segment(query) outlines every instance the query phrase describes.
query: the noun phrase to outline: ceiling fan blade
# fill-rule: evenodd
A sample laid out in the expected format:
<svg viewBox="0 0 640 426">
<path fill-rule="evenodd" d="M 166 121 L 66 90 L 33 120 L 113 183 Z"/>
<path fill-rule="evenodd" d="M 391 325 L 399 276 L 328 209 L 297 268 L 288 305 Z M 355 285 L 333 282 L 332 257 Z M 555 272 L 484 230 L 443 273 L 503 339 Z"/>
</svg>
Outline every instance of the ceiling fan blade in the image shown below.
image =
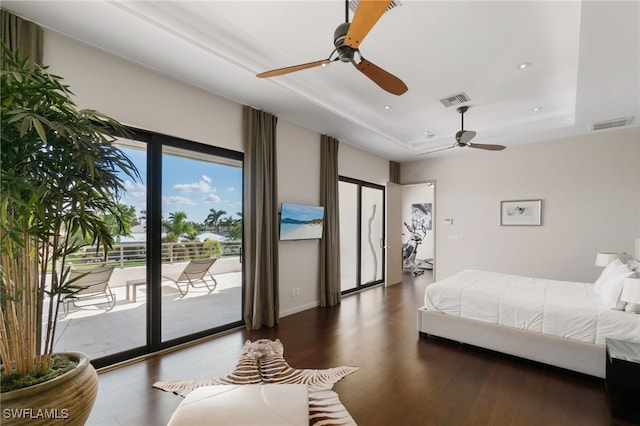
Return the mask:
<svg viewBox="0 0 640 426">
<path fill-rule="evenodd" d="M 459 144 L 463 145 L 467 145 L 471 139 L 472 140 L 476 135 L 476 132 L 474 131 L 465 130 L 461 130 L 456 133 L 456 140 Z"/>
<path fill-rule="evenodd" d="M 345 39 L 345 44 L 353 48 L 357 48 L 375 24 L 384 13 L 391 2 L 391 0 L 380 1 L 381 0 L 361 0 L 356 10 Z"/>
<path fill-rule="evenodd" d="M 325 59 L 317 61 L 287 67 L 271 70 L 255 75 L 259 78 L 264 78 L 277 76 L 311 68 L 323 65 L 328 65 L 332 61 L 328 59 Z"/>
<path fill-rule="evenodd" d="M 380 87 L 390 93 L 397 95 L 401 95 L 409 89 L 404 82 L 397 77 L 393 75 L 369 61 L 363 58 L 362 58 L 361 62 L 356 65 L 356 68 L 364 74 Z"/>
<path fill-rule="evenodd" d="M 430 154 L 446 150 L 456 147 L 456 145 L 452 145 L 452 146 L 445 147 L 419 154 L 417 155 L 421 156 Z"/>
<path fill-rule="evenodd" d="M 483 144 L 477 144 L 467 143 L 466 145 L 469 147 L 474 148 L 493 151 L 500 151 L 505 149 L 505 146 L 501 145 Z"/>
</svg>

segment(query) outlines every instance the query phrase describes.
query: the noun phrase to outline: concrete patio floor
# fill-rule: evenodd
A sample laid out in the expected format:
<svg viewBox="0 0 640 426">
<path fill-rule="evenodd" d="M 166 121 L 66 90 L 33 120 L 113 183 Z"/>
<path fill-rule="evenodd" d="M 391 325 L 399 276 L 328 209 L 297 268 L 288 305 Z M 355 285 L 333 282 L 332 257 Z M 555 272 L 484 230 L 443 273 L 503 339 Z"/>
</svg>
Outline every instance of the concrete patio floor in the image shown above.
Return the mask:
<svg viewBox="0 0 640 426">
<path fill-rule="evenodd" d="M 127 299 L 125 282 L 120 280 L 109 284 L 116 297 L 116 304 L 110 311 L 106 303 L 91 305 L 78 308 L 71 304 L 68 315 L 64 316 L 61 311 L 56 337 L 54 352 L 75 351 L 83 352 L 93 359 L 141 346 L 146 345 L 146 288 L 142 286 L 138 287 L 134 303 L 131 293 Z M 162 337 L 164 341 L 203 330 L 220 326 L 241 320 L 241 271 L 221 273 L 213 273 L 218 284 L 213 292 L 209 293 L 206 288 L 190 288 L 187 294 L 183 297 L 171 281 L 163 281 L 162 290 Z"/>
</svg>

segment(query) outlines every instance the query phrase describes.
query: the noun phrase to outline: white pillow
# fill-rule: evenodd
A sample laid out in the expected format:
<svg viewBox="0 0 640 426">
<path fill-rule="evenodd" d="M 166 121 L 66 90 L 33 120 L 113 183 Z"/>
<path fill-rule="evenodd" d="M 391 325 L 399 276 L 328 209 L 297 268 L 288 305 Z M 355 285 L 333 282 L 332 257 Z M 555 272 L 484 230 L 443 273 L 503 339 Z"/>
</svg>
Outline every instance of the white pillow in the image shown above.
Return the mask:
<svg viewBox="0 0 640 426">
<path fill-rule="evenodd" d="M 607 307 L 617 310 L 624 310 L 626 302 L 620 300 L 620 295 L 622 291 L 624 281 L 632 272 L 629 268 L 618 259 L 616 259 L 607 266 L 594 285 L 594 289 L 596 293 L 602 300 Z"/>
<path fill-rule="evenodd" d="M 604 268 L 599 277 L 595 282 L 594 286 L 594 290 L 598 293 L 603 284 L 606 282 L 608 276 L 624 265 L 617 257 L 616 259 L 611 262 Z"/>
</svg>

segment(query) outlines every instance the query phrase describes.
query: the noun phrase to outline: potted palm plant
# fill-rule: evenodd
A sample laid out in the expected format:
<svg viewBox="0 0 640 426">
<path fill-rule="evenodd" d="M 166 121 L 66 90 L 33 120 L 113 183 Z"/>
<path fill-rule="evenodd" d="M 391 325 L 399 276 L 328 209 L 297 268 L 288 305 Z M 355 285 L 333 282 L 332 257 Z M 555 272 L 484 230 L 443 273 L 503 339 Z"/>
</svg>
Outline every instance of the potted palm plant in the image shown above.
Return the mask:
<svg viewBox="0 0 640 426">
<path fill-rule="evenodd" d="M 105 218 L 124 227 L 124 218 L 117 202 L 124 189 L 123 176 L 136 180 L 139 176 L 134 164 L 113 143 L 115 134 L 126 134 L 125 129 L 117 121 L 95 111 L 78 109 L 71 98 L 72 94 L 60 77 L 48 73 L 47 66 L 32 65 L 17 52 L 12 52 L 2 43 L 1 104 L 0 245 L 0 355 L 2 366 L 1 394 L 2 423 L 51 424 L 57 421 L 66 424 L 85 424 L 97 392 L 97 375 L 86 356 L 79 353 L 55 354 L 54 349 L 56 326 L 60 304 L 79 290 L 65 265 L 67 257 L 89 243 L 108 251 L 115 239 Z M 91 400 L 82 407 L 79 401 L 86 396 Z M 31 394 L 37 395 L 35 400 L 29 400 Z"/>
</svg>

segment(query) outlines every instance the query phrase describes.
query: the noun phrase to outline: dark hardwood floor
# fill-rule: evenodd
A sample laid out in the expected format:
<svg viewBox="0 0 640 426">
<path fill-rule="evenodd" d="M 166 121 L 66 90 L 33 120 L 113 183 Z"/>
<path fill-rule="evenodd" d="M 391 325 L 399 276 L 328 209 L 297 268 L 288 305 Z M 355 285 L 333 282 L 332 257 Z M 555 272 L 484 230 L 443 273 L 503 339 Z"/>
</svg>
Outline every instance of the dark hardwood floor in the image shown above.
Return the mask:
<svg viewBox="0 0 640 426">
<path fill-rule="evenodd" d="M 377 287 L 344 297 L 338 307 L 312 309 L 283 318 L 277 327 L 253 332 L 241 330 L 183 349 L 100 374 L 98 397 L 88 425 L 165 425 L 181 400 L 178 396 L 152 388 L 153 382 L 225 376 L 232 371 L 244 341 L 262 338 L 279 339 L 284 343 L 286 361 L 294 368 L 326 368 L 344 365 L 357 366 L 359 370 L 340 381 L 333 388 L 358 424 L 362 426 L 386 425 L 631 425 L 610 415 L 603 380 L 540 365 L 440 339 L 419 337 L 416 328 L 416 310 L 421 303 L 423 292 L 430 279 L 427 274 L 414 280 L 408 275 L 403 283 L 389 288 Z"/>
</svg>

